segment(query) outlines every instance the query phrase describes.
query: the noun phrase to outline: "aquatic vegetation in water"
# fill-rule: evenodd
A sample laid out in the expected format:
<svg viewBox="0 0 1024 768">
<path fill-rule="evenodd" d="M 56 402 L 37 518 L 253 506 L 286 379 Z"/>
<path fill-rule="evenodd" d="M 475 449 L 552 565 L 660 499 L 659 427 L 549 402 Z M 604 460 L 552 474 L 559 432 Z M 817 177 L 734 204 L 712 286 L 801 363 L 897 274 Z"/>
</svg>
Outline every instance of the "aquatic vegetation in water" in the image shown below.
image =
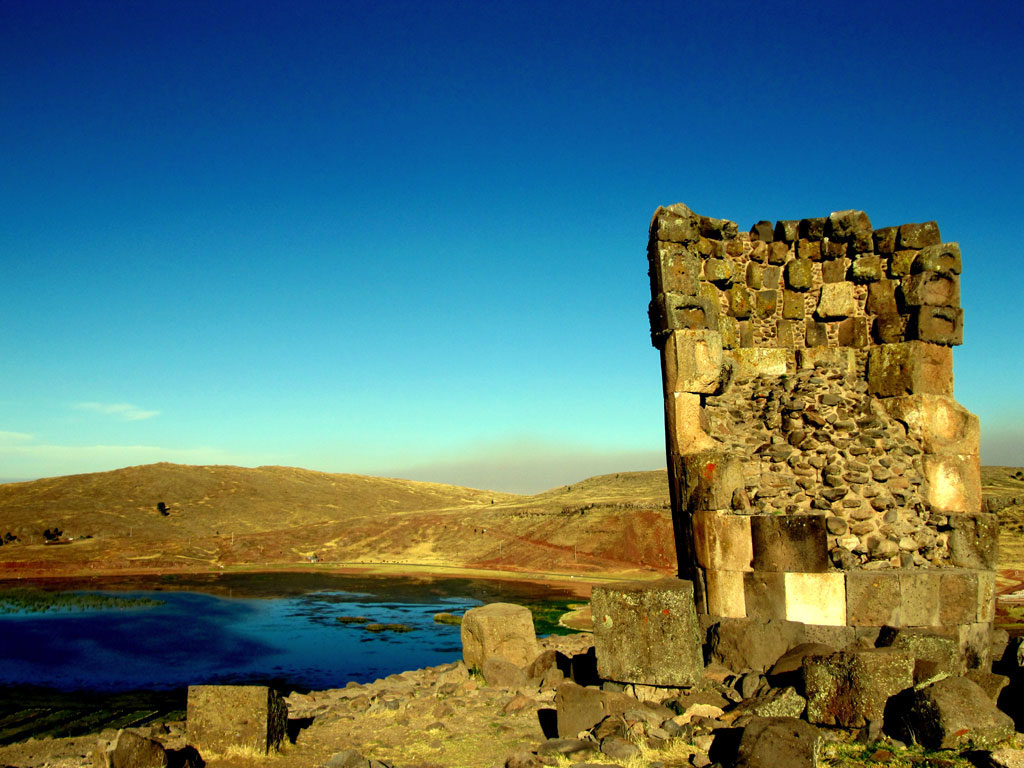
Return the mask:
<svg viewBox="0 0 1024 768">
<path fill-rule="evenodd" d="M 461 625 L 463 617 L 462 616 L 444 612 L 434 614 L 433 618 L 434 622 L 441 624 L 454 625 Z"/>
<path fill-rule="evenodd" d="M 336 617 L 336 621 L 342 624 L 367 624 L 371 622 L 371 619 L 361 616 L 340 616 Z"/>
<path fill-rule="evenodd" d="M 367 631 L 376 632 L 381 632 L 386 631 L 403 633 L 406 632 L 412 632 L 413 628 L 409 625 L 398 623 L 371 623 L 364 626 Z"/>
<path fill-rule="evenodd" d="M 82 592 L 54 592 L 41 589 L 22 588 L 0 591 L 0 614 L 27 614 L 44 613 L 52 611 L 77 611 L 122 610 L 163 605 L 164 601 L 146 597 L 136 597 L 106 593 Z"/>
</svg>

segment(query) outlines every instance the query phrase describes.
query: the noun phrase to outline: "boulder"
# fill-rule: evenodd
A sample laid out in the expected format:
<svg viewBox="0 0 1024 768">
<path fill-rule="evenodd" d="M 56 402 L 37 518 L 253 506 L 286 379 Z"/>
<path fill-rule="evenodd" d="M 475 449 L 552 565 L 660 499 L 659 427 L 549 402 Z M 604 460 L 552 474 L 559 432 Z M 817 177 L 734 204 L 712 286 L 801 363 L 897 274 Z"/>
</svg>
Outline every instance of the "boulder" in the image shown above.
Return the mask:
<svg viewBox="0 0 1024 768">
<path fill-rule="evenodd" d="M 472 609 L 465 613 L 461 627 L 461 634 L 464 661 L 467 667 L 481 669 L 484 662 L 490 658 L 500 658 L 519 667 L 526 667 L 538 657 L 538 648 L 532 615 L 527 607 L 506 603 L 493 603 Z"/>
<path fill-rule="evenodd" d="M 823 736 L 819 729 L 808 723 L 793 717 L 756 718 L 744 728 L 739 744 L 735 764 L 736 768 L 816 768 L 823 743 Z"/>
<path fill-rule="evenodd" d="M 556 689 L 555 702 L 557 713 L 557 731 L 560 738 L 574 738 L 582 731 L 588 730 L 608 716 L 622 713 L 637 706 L 638 702 L 628 695 L 603 691 L 597 688 L 584 687 L 570 681 L 565 681 Z"/>
<path fill-rule="evenodd" d="M 280 747 L 285 738 L 287 729 L 287 709 L 283 700 L 277 692 L 265 686 L 198 685 L 188 687 L 186 741 L 203 754 L 221 754 L 232 748 L 263 754 Z"/>
<path fill-rule="evenodd" d="M 367 768 L 370 762 L 357 751 L 352 749 L 347 749 L 333 755 L 323 764 L 324 768 Z"/>
<path fill-rule="evenodd" d="M 103 768 L 165 768 L 169 763 L 168 755 L 162 744 L 132 731 L 120 730 L 107 749 L 99 753 L 97 765 Z"/>
<path fill-rule="evenodd" d="M 884 648 L 841 652 L 825 656 L 806 656 L 803 662 L 805 689 L 807 700 L 807 718 L 809 722 L 851 728 L 858 728 L 882 717 L 889 698 L 913 685 L 914 659 L 908 652 Z"/>
<path fill-rule="evenodd" d="M 936 682 L 906 691 L 891 701 L 885 711 L 886 731 L 907 742 L 913 741 L 929 749 L 982 749 L 990 747 L 1012 736 L 1015 732 L 1013 720 L 998 709 L 983 689 L 969 679 L 962 677 L 947 677 Z"/>
<path fill-rule="evenodd" d="M 493 657 L 485 660 L 480 668 L 481 673 L 488 686 L 503 688 L 518 688 L 526 686 L 528 679 L 526 674 L 521 668 L 510 662 L 500 658 Z"/>
</svg>

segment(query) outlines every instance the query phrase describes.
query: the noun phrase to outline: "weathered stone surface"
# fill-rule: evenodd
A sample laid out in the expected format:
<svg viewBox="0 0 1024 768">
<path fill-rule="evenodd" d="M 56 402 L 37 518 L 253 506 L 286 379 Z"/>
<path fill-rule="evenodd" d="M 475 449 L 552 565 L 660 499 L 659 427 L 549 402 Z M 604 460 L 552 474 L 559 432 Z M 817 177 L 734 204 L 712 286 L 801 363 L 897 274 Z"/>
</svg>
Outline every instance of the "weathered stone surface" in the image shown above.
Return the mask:
<svg viewBox="0 0 1024 768">
<path fill-rule="evenodd" d="M 951 307 L 956 307 L 960 305 L 960 280 L 958 275 L 927 271 L 905 276 L 901 284 L 901 291 L 903 302 L 908 307 L 928 306 Z"/>
<path fill-rule="evenodd" d="M 650 230 L 653 238 L 680 243 L 693 242 L 700 237 L 700 218 L 686 206 L 680 203 L 664 207 L 659 207 L 653 217 Z"/>
<path fill-rule="evenodd" d="M 839 323 L 838 340 L 839 345 L 844 347 L 861 348 L 868 346 L 870 341 L 868 319 L 864 317 L 849 317 Z"/>
<path fill-rule="evenodd" d="M 757 291 L 754 295 L 754 311 L 758 318 L 765 318 L 769 317 L 776 311 L 778 300 L 778 291 L 774 289 Z"/>
<path fill-rule="evenodd" d="M 879 280 L 883 277 L 883 272 L 882 263 L 879 257 L 873 254 L 863 254 L 853 260 L 850 270 L 850 275 L 853 281 L 859 283 L 870 283 Z"/>
<path fill-rule="evenodd" d="M 1011 748 L 1002 748 L 993 751 L 988 754 L 988 758 L 991 768 L 1024 768 L 1024 750 Z"/>
<path fill-rule="evenodd" d="M 684 392 L 672 392 L 665 395 L 666 415 L 666 430 L 669 452 L 675 455 L 694 453 L 711 450 L 717 445 L 707 432 L 707 420 L 700 403 L 700 394 Z"/>
<path fill-rule="evenodd" d="M 651 249 L 651 262 L 650 267 L 653 281 L 652 290 L 654 295 L 665 292 L 670 292 L 694 297 L 698 294 L 701 269 L 701 262 L 699 257 L 684 245 L 671 242 L 653 241 Z"/>
<path fill-rule="evenodd" d="M 700 330 L 717 328 L 718 320 L 718 308 L 716 303 L 710 301 L 702 295 L 690 296 L 683 294 L 665 292 L 654 298 L 649 307 L 649 314 L 652 332 L 652 336 L 660 337 L 673 330 Z"/>
<path fill-rule="evenodd" d="M 874 247 L 875 252 L 886 255 L 891 254 L 895 251 L 896 243 L 899 228 L 894 226 L 877 229 L 873 232 Z"/>
<path fill-rule="evenodd" d="M 811 240 L 801 238 L 797 242 L 795 248 L 797 257 L 795 261 L 821 261 L 822 257 L 822 245 L 821 241 Z"/>
<path fill-rule="evenodd" d="M 712 626 L 708 634 L 710 659 L 737 673 L 752 671 L 763 672 L 772 667 L 784 653 L 803 642 L 803 624 L 774 619 L 724 619 Z"/>
<path fill-rule="evenodd" d="M 849 266 L 849 260 L 842 256 L 840 256 L 822 263 L 822 281 L 825 283 L 837 283 L 845 280 L 846 278 Z"/>
<path fill-rule="evenodd" d="M 741 319 L 746 319 L 750 317 L 752 313 L 752 309 L 750 293 L 746 288 L 740 285 L 733 285 L 727 292 L 727 298 L 729 307 L 729 311 L 732 316 Z"/>
<path fill-rule="evenodd" d="M 828 217 L 817 217 L 801 219 L 798 226 L 798 233 L 800 238 L 812 240 L 820 240 L 824 238 L 825 234 L 825 229 L 828 221 Z"/>
<path fill-rule="evenodd" d="M 743 618 L 747 616 L 743 571 L 705 570 L 704 575 L 705 587 L 707 595 L 707 601 L 706 608 L 709 615 L 734 618 Z"/>
<path fill-rule="evenodd" d="M 738 233 L 738 225 L 732 221 L 704 216 L 700 216 L 700 234 L 704 237 L 721 240 L 732 239 L 737 237 Z"/>
<path fill-rule="evenodd" d="M 792 243 L 798 238 L 799 232 L 799 220 L 780 220 L 776 222 L 774 230 L 774 241 L 782 241 L 786 243 Z"/>
<path fill-rule="evenodd" d="M 895 297 L 895 283 L 891 280 L 881 280 L 869 284 L 866 305 L 866 312 L 877 315 L 894 315 L 898 313 Z"/>
<path fill-rule="evenodd" d="M 655 582 L 625 582 L 593 588 L 591 602 L 599 674 L 605 679 L 650 685 L 671 686 L 691 685 L 700 679 L 703 669 L 701 634 L 696 616 L 692 582 L 678 579 L 663 579 Z"/>
<path fill-rule="evenodd" d="M 794 686 L 786 686 L 779 688 L 773 688 L 761 694 L 745 698 L 732 712 L 738 716 L 751 715 L 758 717 L 787 717 L 798 718 L 802 716 L 806 708 L 806 699 L 799 694 Z"/>
<path fill-rule="evenodd" d="M 696 510 L 693 516 L 693 528 L 697 562 L 705 569 L 731 571 L 750 571 L 753 558 L 750 519 L 748 515 L 730 514 L 712 510 Z"/>
<path fill-rule="evenodd" d="M 491 658 L 502 659 L 520 667 L 527 667 L 539 653 L 532 615 L 527 607 L 506 603 L 492 603 L 487 605 L 471 609 L 465 613 L 461 626 L 461 635 L 464 662 L 468 668 L 481 669 L 485 661 Z"/>
<path fill-rule="evenodd" d="M 928 246 L 941 244 L 941 239 L 938 226 L 935 221 L 920 223 L 910 223 L 899 226 L 896 248 L 901 249 L 921 249 Z"/>
<path fill-rule="evenodd" d="M 891 415 L 906 426 L 909 435 L 921 443 L 922 449 L 928 454 L 977 454 L 980 440 L 980 424 L 977 416 L 970 412 L 951 397 L 929 394 L 915 394 L 886 399 L 883 404 Z"/>
<path fill-rule="evenodd" d="M 916 661 L 928 661 L 933 663 L 933 674 L 960 675 L 966 671 L 965 662 L 961 655 L 958 640 L 932 632 L 916 629 L 899 629 L 891 627 L 884 627 L 875 644 L 880 648 L 891 648 L 909 653 Z"/>
<path fill-rule="evenodd" d="M 502 658 L 494 657 L 489 657 L 480 665 L 480 671 L 488 686 L 504 688 L 516 688 L 525 687 L 528 681 L 527 676 L 523 669 L 515 664 Z"/>
<path fill-rule="evenodd" d="M 751 239 L 768 243 L 773 240 L 773 227 L 771 221 L 761 220 L 752 226 L 750 230 Z"/>
<path fill-rule="evenodd" d="M 324 764 L 324 768 L 369 768 L 369 760 L 356 750 L 352 749 L 346 749 L 332 755 Z"/>
<path fill-rule="evenodd" d="M 813 283 L 813 265 L 810 259 L 806 258 L 798 258 L 789 262 L 785 265 L 784 278 L 787 288 L 792 291 L 803 292 L 811 288 Z"/>
<path fill-rule="evenodd" d="M 899 626 L 910 627 L 934 627 L 941 625 L 941 601 L 943 593 L 943 574 L 936 569 L 899 569 L 900 602 L 900 617 Z"/>
<path fill-rule="evenodd" d="M 873 232 L 869 218 L 865 212 L 854 210 L 847 210 L 831 213 L 825 228 L 825 235 L 830 238 L 841 241 L 848 241 L 862 236 L 872 237 Z"/>
<path fill-rule="evenodd" d="M 666 340 L 662 353 L 662 362 L 665 392 L 711 393 L 717 390 L 720 384 L 722 373 L 722 340 L 719 332 L 706 331 L 672 331 Z"/>
<path fill-rule="evenodd" d="M 676 476 L 681 478 L 680 491 L 690 510 L 731 510 L 734 494 L 739 490 L 744 490 L 745 480 L 742 463 L 738 457 L 718 451 L 710 451 L 701 453 L 679 456 Z"/>
<path fill-rule="evenodd" d="M 817 316 L 821 319 L 826 320 L 842 319 L 857 314 L 857 303 L 853 284 L 846 282 L 836 282 L 834 283 L 824 283 L 821 288 L 821 292 L 816 311 Z"/>
<path fill-rule="evenodd" d="M 895 571 L 872 571 L 855 570 L 846 572 L 847 619 L 851 626 L 869 626 L 900 625 L 900 587 L 898 575 Z"/>
<path fill-rule="evenodd" d="M 857 651 L 846 651 L 826 656 L 809 656 L 804 659 L 804 678 L 808 702 L 807 719 L 811 722 L 850 728 L 863 727 L 868 721 L 882 719 L 887 700 L 895 694 L 913 685 L 914 660 L 908 653 L 887 649 L 870 649 Z"/>
<path fill-rule="evenodd" d="M 734 768 L 817 768 L 824 740 L 823 734 L 813 725 L 793 717 L 756 718 L 744 728 L 740 741 Z"/>
<path fill-rule="evenodd" d="M 203 753 L 222 754 L 232 747 L 264 754 L 279 747 L 286 736 L 287 724 L 287 709 L 278 692 L 264 686 L 199 685 L 188 687 L 187 712 L 187 743 Z"/>
<path fill-rule="evenodd" d="M 788 370 L 791 356 L 787 350 L 781 349 L 756 347 L 737 350 L 730 355 L 735 365 L 734 376 L 748 377 L 760 375 L 784 375 Z"/>
<path fill-rule="evenodd" d="M 979 513 L 981 508 L 981 487 L 980 460 L 977 454 L 923 454 L 922 459 L 922 471 L 928 483 L 926 498 L 935 511 L 943 513 L 970 514 Z M 990 567 L 984 565 L 966 567 Z"/>
<path fill-rule="evenodd" d="M 962 308 L 954 307 L 920 306 L 910 309 L 906 332 L 906 338 L 947 346 L 956 346 L 963 343 L 963 322 L 964 314 Z"/>
<path fill-rule="evenodd" d="M 963 676 L 970 680 L 980 687 L 994 704 L 998 703 L 999 696 L 1003 689 L 1009 684 L 1010 680 L 1008 676 L 994 673 L 977 669 L 969 669 Z"/>
<path fill-rule="evenodd" d="M 727 287 L 732 284 L 734 278 L 734 274 L 731 261 L 721 258 L 711 258 L 704 261 L 704 278 L 708 281 L 722 288 Z"/>
<path fill-rule="evenodd" d="M 754 570 L 814 573 L 827 571 L 829 567 L 827 552 L 827 535 L 824 515 L 779 516 L 775 515 L 756 515 L 751 517 L 751 533 Z"/>
<path fill-rule="evenodd" d="M 962 268 L 961 253 L 958 243 L 947 243 L 926 247 L 916 254 L 911 263 L 910 273 L 929 272 L 929 271 L 947 275 L 960 275 Z"/>
<path fill-rule="evenodd" d="M 771 619 L 786 620 L 786 586 L 785 573 L 759 570 L 743 573 L 744 603 L 747 617 L 761 619 Z"/>
<path fill-rule="evenodd" d="M 870 349 L 868 357 L 867 376 L 870 392 L 881 397 L 891 397 L 908 394 L 925 393 L 951 396 L 953 391 L 952 350 L 947 347 L 915 341 L 893 344 L 884 344 Z"/>
<path fill-rule="evenodd" d="M 168 755 L 163 745 L 156 741 L 131 731 L 120 730 L 108 751 L 109 768 L 165 768 L 169 763 Z"/>
<path fill-rule="evenodd" d="M 984 513 L 948 515 L 950 528 L 948 543 L 951 561 L 956 567 L 984 570 L 994 570 L 998 563 L 998 542 L 999 530 L 998 519 L 996 515 Z"/>
<path fill-rule="evenodd" d="M 906 692 L 893 702 L 886 713 L 886 729 L 905 741 L 918 743 L 930 749 L 961 749 L 969 747 L 977 749 L 990 747 L 1012 736 L 1015 731 L 1012 719 L 1000 711 L 977 684 L 963 677 L 947 677 L 924 687 Z"/>
</svg>

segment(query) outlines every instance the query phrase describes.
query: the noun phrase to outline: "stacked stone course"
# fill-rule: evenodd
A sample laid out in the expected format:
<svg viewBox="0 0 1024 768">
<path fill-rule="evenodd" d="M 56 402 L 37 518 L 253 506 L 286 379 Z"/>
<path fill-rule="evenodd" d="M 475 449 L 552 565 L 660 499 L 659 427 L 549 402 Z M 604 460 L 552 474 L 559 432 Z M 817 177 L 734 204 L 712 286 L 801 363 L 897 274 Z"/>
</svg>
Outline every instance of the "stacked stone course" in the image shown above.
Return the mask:
<svg viewBox="0 0 1024 768">
<path fill-rule="evenodd" d="M 943 243 L 935 221 L 874 229 L 864 211 L 840 211 L 826 217 L 759 223 L 742 233 L 734 222 L 699 215 L 679 204 L 657 210 L 650 226 L 648 253 L 652 298 L 649 310 L 653 344 L 661 351 L 669 472 L 680 576 L 694 581 L 698 610 L 722 617 L 777 618 L 819 625 L 866 627 L 894 626 L 944 628 L 967 646 L 988 635 L 993 608 L 996 529 L 995 517 L 981 512 L 978 420 L 953 399 L 952 346 L 962 343 L 963 313 L 960 304 L 961 254 L 957 243 Z"/>
</svg>

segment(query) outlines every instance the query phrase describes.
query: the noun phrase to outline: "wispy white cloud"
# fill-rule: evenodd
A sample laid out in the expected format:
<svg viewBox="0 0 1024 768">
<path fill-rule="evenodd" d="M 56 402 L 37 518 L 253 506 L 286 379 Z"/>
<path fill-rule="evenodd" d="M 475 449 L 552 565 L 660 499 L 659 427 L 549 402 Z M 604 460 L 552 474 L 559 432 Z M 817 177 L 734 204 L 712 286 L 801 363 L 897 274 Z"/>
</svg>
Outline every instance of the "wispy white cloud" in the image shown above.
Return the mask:
<svg viewBox="0 0 1024 768">
<path fill-rule="evenodd" d="M 160 411 L 156 410 L 146 410 L 138 406 L 126 403 L 79 402 L 74 407 L 79 410 L 85 410 L 115 417 L 127 421 L 138 421 L 152 418 L 159 415 Z"/>
<path fill-rule="evenodd" d="M 0 430 L 0 445 L 23 444 L 27 442 L 31 442 L 34 438 L 32 435 L 25 433 L 6 431 Z"/>
</svg>

